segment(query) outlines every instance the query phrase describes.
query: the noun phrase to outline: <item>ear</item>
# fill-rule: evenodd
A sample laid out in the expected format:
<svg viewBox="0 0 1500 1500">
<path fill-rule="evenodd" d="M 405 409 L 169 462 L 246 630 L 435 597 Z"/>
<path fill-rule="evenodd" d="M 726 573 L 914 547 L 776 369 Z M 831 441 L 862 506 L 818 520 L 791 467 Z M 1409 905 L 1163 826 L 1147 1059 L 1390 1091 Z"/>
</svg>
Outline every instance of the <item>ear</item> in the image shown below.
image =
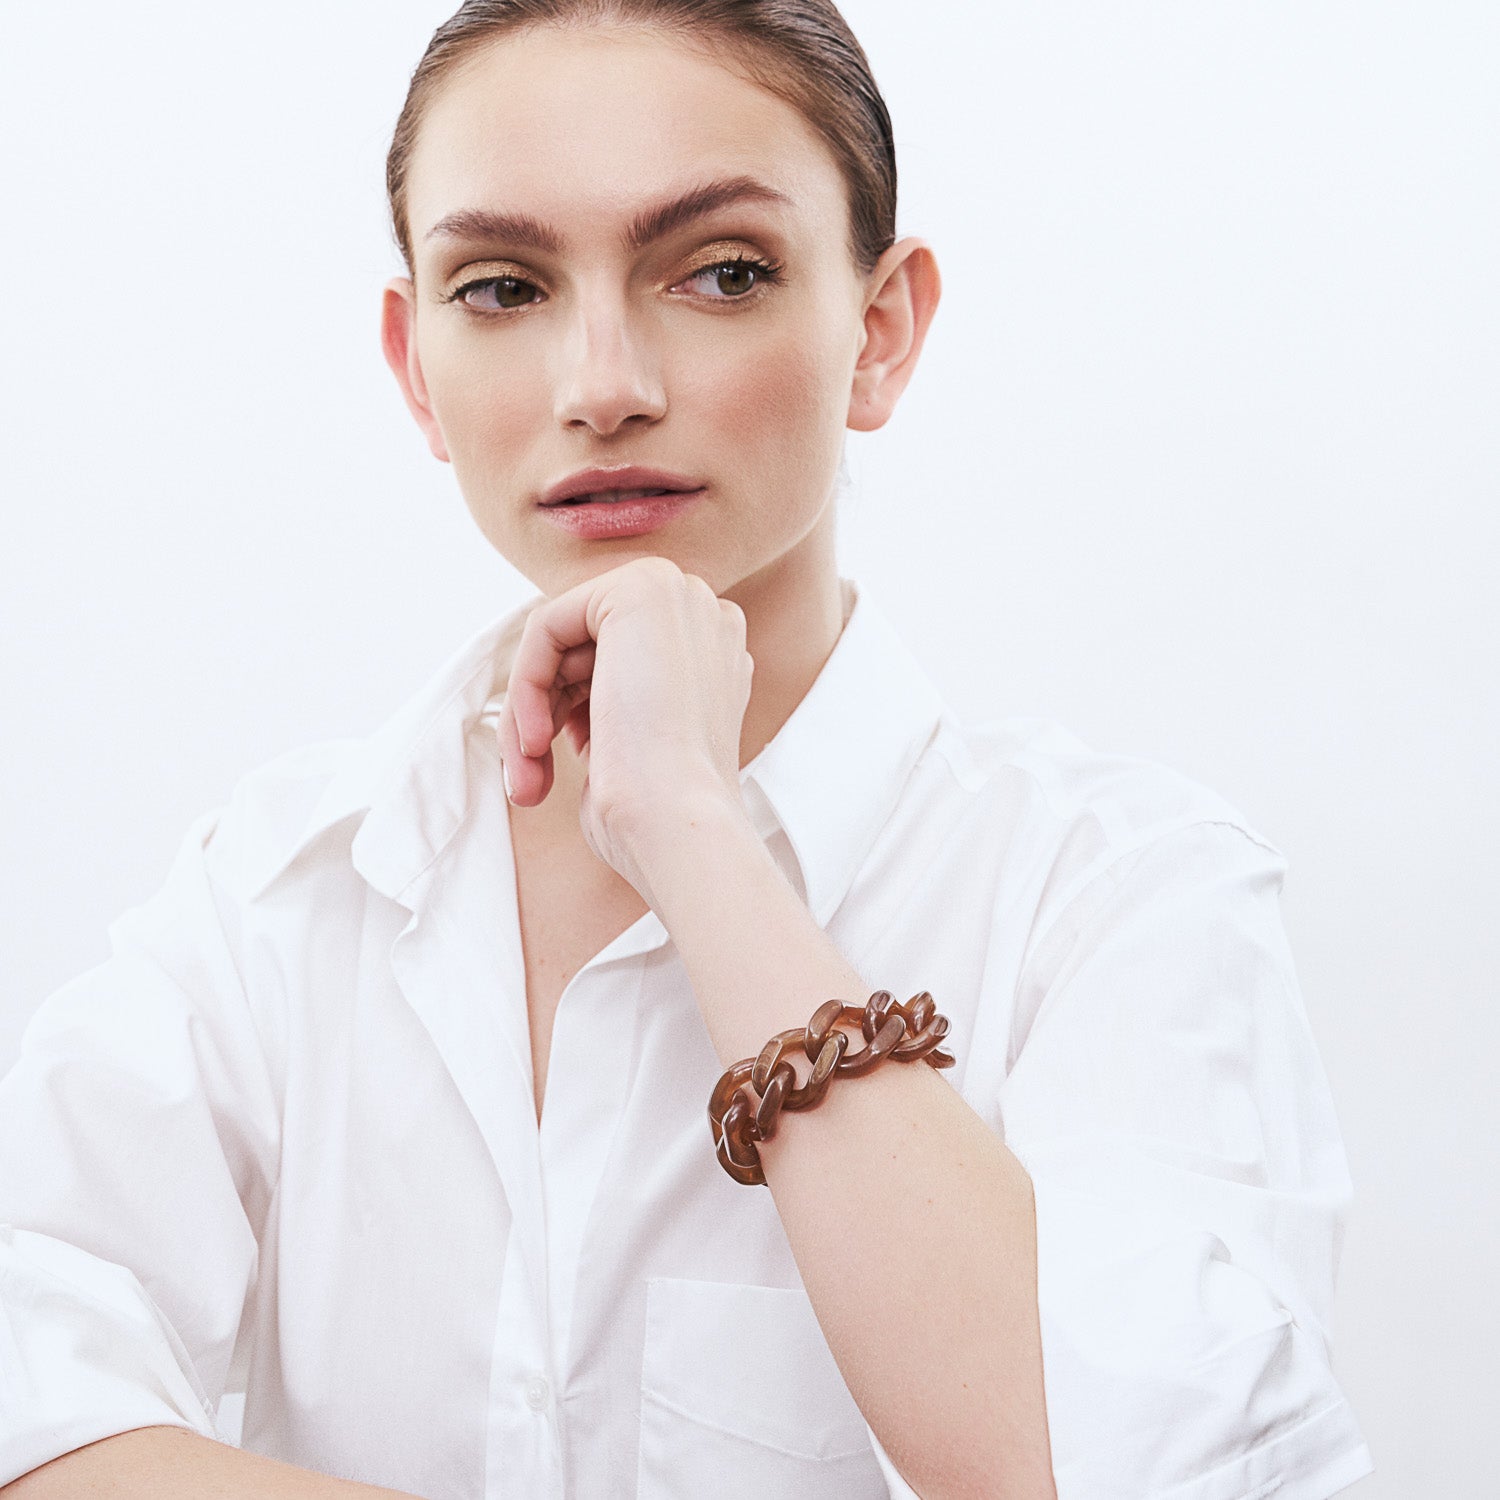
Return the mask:
<svg viewBox="0 0 1500 1500">
<path fill-rule="evenodd" d="M 381 341 L 385 358 L 396 378 L 408 407 L 421 429 L 434 456 L 445 463 L 450 461 L 445 442 L 432 408 L 420 367 L 415 338 L 416 296 L 413 282 L 408 277 L 397 277 L 387 284 L 383 290 L 381 316 Z"/>
<path fill-rule="evenodd" d="M 867 279 L 863 315 L 863 336 L 853 378 L 847 426 L 855 431 L 872 431 L 886 424 L 913 373 L 927 332 L 941 297 L 941 280 L 933 252 L 924 240 L 907 236 L 886 250 Z"/>
</svg>

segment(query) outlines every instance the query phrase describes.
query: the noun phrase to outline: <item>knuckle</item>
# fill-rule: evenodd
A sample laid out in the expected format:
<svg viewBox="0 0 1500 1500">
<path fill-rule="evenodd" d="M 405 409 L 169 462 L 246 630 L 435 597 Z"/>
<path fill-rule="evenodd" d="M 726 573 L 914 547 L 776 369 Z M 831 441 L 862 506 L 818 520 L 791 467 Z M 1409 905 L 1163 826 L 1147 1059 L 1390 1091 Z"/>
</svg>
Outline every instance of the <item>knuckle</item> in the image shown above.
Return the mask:
<svg viewBox="0 0 1500 1500">
<path fill-rule="evenodd" d="M 673 560 L 655 554 L 635 560 L 632 565 L 637 573 L 644 579 L 663 585 L 683 577 L 682 571 Z"/>
<path fill-rule="evenodd" d="M 595 817 L 607 843 L 617 847 L 629 841 L 638 830 L 639 822 L 630 804 L 607 786 L 596 786 L 591 771 L 590 780 L 590 797 Z"/>
<path fill-rule="evenodd" d="M 546 637 L 548 628 L 540 613 L 536 611 L 527 617 L 517 639 L 510 666 L 510 675 L 518 681 L 524 681 L 526 672 L 533 670 L 539 640 Z"/>
</svg>

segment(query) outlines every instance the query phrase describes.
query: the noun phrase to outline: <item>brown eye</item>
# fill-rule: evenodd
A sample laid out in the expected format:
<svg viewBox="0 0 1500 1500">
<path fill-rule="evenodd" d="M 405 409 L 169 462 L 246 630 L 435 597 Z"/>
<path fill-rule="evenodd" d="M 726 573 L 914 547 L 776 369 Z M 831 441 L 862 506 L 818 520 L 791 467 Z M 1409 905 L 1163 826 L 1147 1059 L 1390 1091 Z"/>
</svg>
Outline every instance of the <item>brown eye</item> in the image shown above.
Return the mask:
<svg viewBox="0 0 1500 1500">
<path fill-rule="evenodd" d="M 470 307 L 482 310 L 508 310 L 531 304 L 537 289 L 531 284 L 515 277 L 494 277 L 468 283 L 457 290 L 451 300 L 458 300 Z"/>
<path fill-rule="evenodd" d="M 716 268 L 716 282 L 719 290 L 729 296 L 739 295 L 751 289 L 754 284 L 755 273 L 753 268 L 743 263 L 733 263 Z"/>
<path fill-rule="evenodd" d="M 705 265 L 689 277 L 687 283 L 707 283 L 711 277 L 716 291 L 704 291 L 710 300 L 748 300 L 751 293 L 758 293 L 761 288 L 780 279 L 780 266 L 747 257 L 739 257 Z"/>
</svg>

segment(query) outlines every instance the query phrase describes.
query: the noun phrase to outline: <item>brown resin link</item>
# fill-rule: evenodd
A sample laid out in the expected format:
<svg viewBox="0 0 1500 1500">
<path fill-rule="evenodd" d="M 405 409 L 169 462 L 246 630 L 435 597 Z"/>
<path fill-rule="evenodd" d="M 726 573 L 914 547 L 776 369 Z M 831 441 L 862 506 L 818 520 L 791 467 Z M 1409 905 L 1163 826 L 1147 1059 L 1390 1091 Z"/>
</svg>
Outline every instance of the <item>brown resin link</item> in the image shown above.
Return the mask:
<svg viewBox="0 0 1500 1500">
<path fill-rule="evenodd" d="M 775 1136 L 781 1110 L 809 1110 L 821 1102 L 834 1075 L 856 1076 L 869 1072 L 887 1058 L 903 1063 L 924 1059 L 937 1070 L 954 1065 L 955 1057 L 937 1048 L 949 1031 L 949 1020 L 936 1012 L 932 995 L 924 990 L 904 1004 L 896 1003 L 890 991 L 877 990 L 863 1008 L 832 999 L 817 1009 L 806 1027 L 786 1030 L 771 1038 L 756 1059 L 745 1059 L 726 1069 L 713 1090 L 707 1111 L 719 1162 L 736 1182 L 748 1185 L 765 1185 L 757 1144 Z M 799 1044 L 813 1067 L 807 1082 L 797 1088 L 795 1069 L 784 1053 Z M 850 1052 L 851 1033 L 838 1028 L 838 1023 L 858 1024 L 866 1045 Z M 756 1103 L 743 1090 L 748 1082 L 760 1097 Z"/>
</svg>

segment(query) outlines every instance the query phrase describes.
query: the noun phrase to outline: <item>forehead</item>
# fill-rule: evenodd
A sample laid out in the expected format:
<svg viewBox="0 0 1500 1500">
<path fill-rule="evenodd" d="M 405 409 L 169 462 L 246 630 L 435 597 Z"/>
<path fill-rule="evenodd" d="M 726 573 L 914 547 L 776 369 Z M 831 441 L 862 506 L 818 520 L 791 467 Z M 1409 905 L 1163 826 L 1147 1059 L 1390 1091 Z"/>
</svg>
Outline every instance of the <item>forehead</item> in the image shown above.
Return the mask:
<svg viewBox="0 0 1500 1500">
<path fill-rule="evenodd" d="M 535 27 L 489 45 L 444 80 L 423 117 L 408 172 L 408 216 L 415 245 L 438 219 L 459 209 L 494 208 L 531 213 L 557 226 L 565 238 L 628 219 L 643 203 L 714 178 L 745 174 L 787 193 L 792 204 L 764 211 L 826 229 L 829 215 L 843 214 L 843 184 L 837 165 L 822 138 L 795 107 L 705 53 L 649 30 Z"/>
</svg>

